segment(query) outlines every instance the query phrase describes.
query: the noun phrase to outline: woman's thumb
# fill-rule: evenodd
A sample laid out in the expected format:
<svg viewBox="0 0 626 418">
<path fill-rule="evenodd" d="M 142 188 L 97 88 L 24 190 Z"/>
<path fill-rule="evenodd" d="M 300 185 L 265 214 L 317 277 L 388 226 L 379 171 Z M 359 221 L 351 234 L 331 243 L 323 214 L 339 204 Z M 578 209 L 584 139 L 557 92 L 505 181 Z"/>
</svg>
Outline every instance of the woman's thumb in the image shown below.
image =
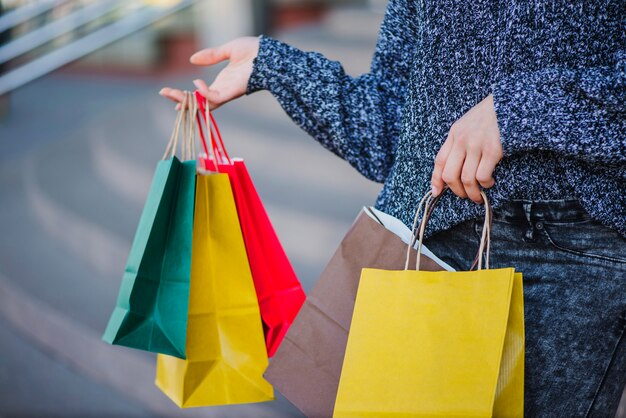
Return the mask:
<svg viewBox="0 0 626 418">
<path fill-rule="evenodd" d="M 221 105 L 223 100 L 219 91 L 209 88 L 206 83 L 202 80 L 198 79 L 193 81 L 193 83 L 204 98 L 208 100 L 211 110 L 215 109 Z"/>
<path fill-rule="evenodd" d="M 190 62 L 195 65 L 211 65 L 216 64 L 225 60 L 229 58 L 229 50 L 223 45 L 218 47 L 213 48 L 209 48 L 201 50 L 193 54 L 190 58 Z"/>
</svg>

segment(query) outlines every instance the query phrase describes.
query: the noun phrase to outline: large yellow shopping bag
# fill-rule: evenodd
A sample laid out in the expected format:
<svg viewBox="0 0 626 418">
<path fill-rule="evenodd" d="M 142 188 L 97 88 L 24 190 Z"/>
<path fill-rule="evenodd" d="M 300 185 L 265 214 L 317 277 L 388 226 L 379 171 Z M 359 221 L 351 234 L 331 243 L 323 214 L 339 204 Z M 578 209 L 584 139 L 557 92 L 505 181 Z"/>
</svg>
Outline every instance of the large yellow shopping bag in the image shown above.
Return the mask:
<svg viewBox="0 0 626 418">
<path fill-rule="evenodd" d="M 226 174 L 197 175 L 196 186 L 196 196 L 192 245 L 191 277 L 186 348 L 187 360 L 160 354 L 157 359 L 156 385 L 180 407 L 206 406 L 268 401 L 274 398 L 272 386 L 261 377 L 268 364 L 258 303 L 252 279 L 229 180 Z"/>
<path fill-rule="evenodd" d="M 487 211 L 479 253 L 477 271 L 459 272 L 393 271 L 364 269 L 362 273 L 333 417 L 339 418 L 397 417 L 523 417 L 524 353 L 524 325 L 522 275 L 512 268 L 488 269 L 490 210 L 486 202 Z M 425 216 L 420 226 L 420 241 L 432 206 L 431 200 L 427 194 Z M 482 269 L 484 249 L 487 269 Z"/>
</svg>

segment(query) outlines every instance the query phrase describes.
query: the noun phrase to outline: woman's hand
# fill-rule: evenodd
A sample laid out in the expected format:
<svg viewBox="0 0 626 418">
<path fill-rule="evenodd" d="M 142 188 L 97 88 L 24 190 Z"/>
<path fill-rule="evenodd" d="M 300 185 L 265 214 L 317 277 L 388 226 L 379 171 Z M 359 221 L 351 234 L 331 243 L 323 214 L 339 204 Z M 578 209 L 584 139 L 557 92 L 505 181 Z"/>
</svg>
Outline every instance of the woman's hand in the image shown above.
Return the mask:
<svg viewBox="0 0 626 418">
<path fill-rule="evenodd" d="M 470 110 L 452 125 L 447 138 L 437 155 L 431 181 L 432 192 L 436 197 L 443 189 L 444 183 L 448 185 L 456 195 L 462 198 L 468 197 L 476 203 L 482 202 L 479 185 L 487 189 L 494 185 L 493 171 L 503 156 L 500 134 L 494 107 L 493 96 L 489 95 Z"/>
<path fill-rule="evenodd" d="M 219 47 L 205 49 L 197 52 L 191 56 L 190 61 L 194 65 L 208 66 L 229 60 L 229 64 L 219 73 L 213 83 L 209 86 L 202 80 L 194 80 L 194 84 L 203 96 L 208 99 L 211 109 L 215 109 L 223 104 L 228 102 L 245 94 L 247 86 L 253 67 L 253 60 L 257 56 L 259 48 L 259 37 L 243 37 L 235 39 Z M 183 102 L 184 94 L 181 90 L 166 87 L 160 90 L 159 94 L 178 103 Z"/>
</svg>

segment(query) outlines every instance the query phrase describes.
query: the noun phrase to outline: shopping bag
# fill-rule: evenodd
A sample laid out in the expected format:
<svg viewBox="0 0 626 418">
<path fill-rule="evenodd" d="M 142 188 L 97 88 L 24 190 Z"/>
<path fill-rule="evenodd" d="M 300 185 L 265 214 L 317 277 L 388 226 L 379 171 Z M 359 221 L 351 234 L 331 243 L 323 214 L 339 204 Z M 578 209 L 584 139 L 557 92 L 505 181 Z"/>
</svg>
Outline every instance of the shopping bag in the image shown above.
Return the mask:
<svg viewBox="0 0 626 418">
<path fill-rule="evenodd" d="M 212 115 L 208 115 L 204 106 L 205 99 L 196 91 L 200 112 L 207 124 L 208 144 L 202 130 L 199 131 L 207 154 L 212 153 L 216 158 L 217 168 L 213 159 L 207 158 L 202 160 L 204 168 L 209 171 L 216 171 L 227 174 L 230 180 L 258 299 L 263 322 L 268 356 L 273 356 L 305 299 L 305 294 L 272 225 L 243 160 L 230 158 L 225 148 L 220 134 Z"/>
<path fill-rule="evenodd" d="M 333 416 L 339 418 L 358 417 L 523 417 L 524 329 L 522 275 L 512 268 L 488 269 L 488 250 L 485 269 L 481 269 L 484 249 L 488 249 L 490 213 L 487 209 L 483 238 L 479 251 L 477 271 L 457 272 L 436 272 L 376 269 L 364 269 L 362 273 Z M 427 218 L 419 228 L 422 238 Z"/>
<path fill-rule="evenodd" d="M 268 401 L 274 399 L 272 386 L 261 377 L 268 363 L 258 304 L 239 224 L 228 176 L 224 174 L 197 175 L 195 214 L 191 268 L 191 284 L 186 348 L 187 360 L 165 355 L 157 355 L 156 385 L 180 407 L 206 406 Z"/>
<path fill-rule="evenodd" d="M 328 418 L 332 416 L 359 280 L 361 269 L 365 267 L 388 269 L 400 269 L 404 267 L 406 247 L 403 241 L 370 216 L 366 207 L 359 215 L 344 238 L 309 295 L 265 373 L 266 378 L 291 402 L 310 418 Z M 436 263 L 423 255 L 422 264 L 425 269 L 434 270 L 443 269 Z M 412 250 L 411 255 L 413 263 L 416 252 Z"/>
<path fill-rule="evenodd" d="M 104 342 L 155 352 L 166 353 L 184 359 L 187 323 L 187 305 L 189 290 L 196 161 L 181 162 L 175 155 L 181 131 L 189 122 L 188 112 L 186 108 L 179 112 L 175 127 L 163 160 L 158 163 L 151 186 L 130 251 L 118 296 L 117 303 L 103 336 Z M 182 146 L 189 158 L 190 153 Z"/>
</svg>

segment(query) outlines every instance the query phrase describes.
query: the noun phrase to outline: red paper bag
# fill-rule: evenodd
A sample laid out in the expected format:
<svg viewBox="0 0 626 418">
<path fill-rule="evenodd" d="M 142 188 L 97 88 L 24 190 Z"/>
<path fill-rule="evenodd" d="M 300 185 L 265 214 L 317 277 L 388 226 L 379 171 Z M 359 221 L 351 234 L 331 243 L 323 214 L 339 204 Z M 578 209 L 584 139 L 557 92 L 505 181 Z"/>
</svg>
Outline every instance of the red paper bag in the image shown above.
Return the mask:
<svg viewBox="0 0 626 418">
<path fill-rule="evenodd" d="M 305 294 L 270 221 L 245 165 L 242 159 L 231 159 L 226 151 L 213 117 L 209 115 L 210 151 L 198 117 L 200 134 L 207 157 L 198 158 L 201 167 L 208 171 L 215 171 L 228 174 L 233 192 L 259 304 L 265 335 L 268 356 L 272 357 L 305 300 Z M 200 112 L 206 122 L 205 99 L 196 91 Z M 211 150 L 215 160 L 208 158 Z M 216 135 L 213 134 L 212 127 L 215 128 Z"/>
</svg>

